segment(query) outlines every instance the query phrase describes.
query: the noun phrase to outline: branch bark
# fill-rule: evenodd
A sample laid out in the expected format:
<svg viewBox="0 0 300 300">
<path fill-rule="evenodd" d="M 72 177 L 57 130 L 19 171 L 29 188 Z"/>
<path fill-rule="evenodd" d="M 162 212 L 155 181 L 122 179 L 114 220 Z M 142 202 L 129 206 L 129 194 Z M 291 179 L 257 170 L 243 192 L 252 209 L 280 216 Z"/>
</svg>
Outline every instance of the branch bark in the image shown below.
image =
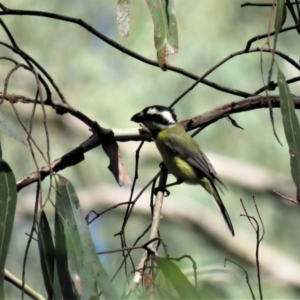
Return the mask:
<svg viewBox="0 0 300 300">
<path fill-rule="evenodd" d="M 222 105 L 200 115 L 181 121 L 181 123 L 187 131 L 202 127 L 205 127 L 221 119 L 236 113 L 244 112 L 256 109 L 267 108 L 268 106 L 268 96 L 256 96 Z M 41 180 L 50 175 L 52 170 L 56 172 L 76 164 L 84 160 L 84 153 L 93 149 L 102 144 L 102 140 L 96 135 L 94 135 L 80 145 L 68 153 L 57 159 L 51 164 L 51 167 L 44 167 L 38 172 L 34 172 L 17 182 L 17 187 L 18 191 L 24 187 L 39 180 L 37 179 L 41 176 Z M 142 129 L 113 129 L 116 142 L 124 142 L 132 140 L 137 141 L 151 141 L 151 138 Z M 279 96 L 275 95 L 269 97 L 273 107 L 276 108 L 280 107 L 280 103 Z M 295 104 L 295 108 L 300 110 L 300 97 L 294 95 Z M 108 130 L 103 128 L 104 133 Z"/>
</svg>

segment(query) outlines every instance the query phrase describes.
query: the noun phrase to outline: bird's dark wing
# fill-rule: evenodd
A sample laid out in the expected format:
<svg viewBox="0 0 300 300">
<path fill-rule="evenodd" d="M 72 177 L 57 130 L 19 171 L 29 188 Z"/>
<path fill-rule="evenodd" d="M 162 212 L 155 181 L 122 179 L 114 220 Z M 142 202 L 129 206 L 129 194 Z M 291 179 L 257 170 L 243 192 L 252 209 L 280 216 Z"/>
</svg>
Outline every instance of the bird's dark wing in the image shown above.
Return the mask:
<svg viewBox="0 0 300 300">
<path fill-rule="evenodd" d="M 205 177 L 212 181 L 217 178 L 216 172 L 212 166 L 208 159 L 200 149 L 197 143 L 185 132 L 182 134 L 170 133 L 166 140 L 166 145 L 174 155 L 176 155 L 185 160 L 190 164 L 198 171 L 200 175 Z M 191 144 L 191 147 L 186 146 Z"/>
<path fill-rule="evenodd" d="M 209 167 L 209 169 L 211 173 L 213 176 L 213 177 L 216 181 L 215 183 L 221 192 L 223 193 L 223 192 L 220 186 L 221 184 L 226 190 L 227 188 L 223 182 L 219 179 L 217 173 L 214 168 L 213 166 L 205 154 L 205 153 L 202 152 L 202 154 L 204 157 Z"/>
<path fill-rule="evenodd" d="M 166 145 L 173 154 L 179 157 L 189 163 L 199 174 L 199 176 L 204 177 L 210 182 L 210 188 L 207 188 L 207 186 L 202 184 L 202 185 L 209 193 L 213 195 L 231 232 L 234 236 L 234 230 L 228 213 L 216 188 L 217 183 L 223 184 L 218 178 L 215 170 L 209 160 L 201 150 L 196 142 L 189 135 L 184 132 L 180 132 L 180 127 L 177 132 L 171 133 L 167 135 L 166 141 Z M 190 144 L 190 147 L 186 146 Z"/>
</svg>

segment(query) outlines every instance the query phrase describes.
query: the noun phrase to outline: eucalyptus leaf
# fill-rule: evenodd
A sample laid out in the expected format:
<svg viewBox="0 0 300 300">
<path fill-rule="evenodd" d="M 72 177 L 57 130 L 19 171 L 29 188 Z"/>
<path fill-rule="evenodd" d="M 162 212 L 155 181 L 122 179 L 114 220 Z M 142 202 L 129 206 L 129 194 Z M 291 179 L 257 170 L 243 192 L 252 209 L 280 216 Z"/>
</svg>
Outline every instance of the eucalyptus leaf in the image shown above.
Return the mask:
<svg viewBox="0 0 300 300">
<path fill-rule="evenodd" d="M 280 104 L 284 130 L 286 138 L 289 148 L 291 171 L 292 177 L 296 185 L 297 189 L 297 201 L 300 202 L 300 147 L 300 128 L 299 121 L 296 114 L 295 109 L 293 97 L 286 82 L 285 78 L 283 74 L 279 68 L 278 73 L 278 83 L 280 98 Z"/>
<path fill-rule="evenodd" d="M 16 140 L 26 145 L 26 144 L 23 138 L 20 134 L 15 128 L 9 120 L 0 112 L 0 130 L 4 133 L 9 136 L 11 136 Z"/>
<path fill-rule="evenodd" d="M 102 293 L 105 299 L 117 299 L 118 296 L 97 255 L 90 233 L 87 223 L 82 214 L 79 201 L 72 185 L 67 179 L 61 176 L 58 176 L 59 179 L 56 185 L 57 192 L 56 199 L 56 205 L 57 213 L 63 226 L 64 230 L 68 260 L 68 265 L 70 274 L 73 280 L 73 283 L 82 299 L 90 299 L 95 291 L 95 283 Z"/>
<path fill-rule="evenodd" d="M 40 218 L 38 224 L 38 233 L 37 231 L 38 239 L 38 245 L 40 257 L 42 271 L 45 287 L 48 295 L 48 299 L 62 299 L 63 297 L 59 283 L 59 282 L 55 260 L 56 259 L 55 254 L 56 254 L 52 236 L 51 228 L 50 227 L 46 215 L 44 211 L 41 211 Z"/>
<path fill-rule="evenodd" d="M 63 223 L 59 214 L 56 209 L 55 216 L 55 258 L 57 274 L 57 278 L 54 277 L 54 282 L 57 281 L 59 283 L 63 297 L 63 299 L 78 299 L 79 297 L 76 292 L 75 288 L 72 281 L 68 267 L 68 254 L 66 244 L 65 232 Z"/>
<path fill-rule="evenodd" d="M 157 257 L 154 259 L 158 266 L 161 270 L 166 278 L 170 281 L 174 288 L 183 300 L 184 299 L 199 299 L 200 297 L 196 289 L 190 282 L 187 278 L 181 271 L 176 264 L 165 258 Z"/>
<path fill-rule="evenodd" d="M 8 251 L 11 235 L 12 233 L 17 199 L 17 195 L 16 182 L 15 177 L 11 169 L 7 163 L 0 158 L 0 299 L 4 299 L 4 279 L 5 263 Z"/>
<path fill-rule="evenodd" d="M 173 0 L 147 0 L 147 4 L 151 14 L 154 26 L 154 33 L 155 47 L 157 51 L 157 59 L 158 63 L 162 70 L 167 70 L 167 59 L 169 54 L 175 54 L 178 50 L 178 36 L 177 23 L 175 13 L 174 3 Z"/>
<path fill-rule="evenodd" d="M 130 26 L 129 27 L 130 17 L 130 0 L 118 0 L 117 4 L 116 13 L 117 17 L 116 22 L 117 20 L 117 26 L 119 34 L 124 38 L 128 37 L 129 36 L 129 32 Z"/>
</svg>

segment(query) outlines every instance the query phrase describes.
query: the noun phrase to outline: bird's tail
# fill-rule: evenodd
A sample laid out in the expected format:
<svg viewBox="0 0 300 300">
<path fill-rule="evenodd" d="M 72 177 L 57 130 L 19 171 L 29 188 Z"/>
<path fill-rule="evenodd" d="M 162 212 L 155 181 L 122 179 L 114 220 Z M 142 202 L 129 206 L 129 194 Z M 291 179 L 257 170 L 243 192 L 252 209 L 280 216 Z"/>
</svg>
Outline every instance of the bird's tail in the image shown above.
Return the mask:
<svg viewBox="0 0 300 300">
<path fill-rule="evenodd" d="M 232 234 L 233 237 L 235 234 L 233 226 L 230 218 L 228 213 L 226 209 L 218 192 L 214 183 L 207 180 L 208 181 L 206 184 L 202 184 L 203 186 L 215 199 L 226 222 L 228 227 Z"/>
</svg>

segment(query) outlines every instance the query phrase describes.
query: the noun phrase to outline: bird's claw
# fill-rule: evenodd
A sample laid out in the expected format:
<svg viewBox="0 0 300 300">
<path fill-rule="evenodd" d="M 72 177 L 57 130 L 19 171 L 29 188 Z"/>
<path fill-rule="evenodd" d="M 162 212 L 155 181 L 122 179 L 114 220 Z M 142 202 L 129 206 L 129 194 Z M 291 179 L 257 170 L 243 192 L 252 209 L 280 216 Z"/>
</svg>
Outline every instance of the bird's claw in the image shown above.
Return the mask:
<svg viewBox="0 0 300 300">
<path fill-rule="evenodd" d="M 162 169 L 169 171 L 168 172 L 169 175 L 170 173 L 170 172 L 167 168 L 164 162 L 162 162 L 159 164 L 159 168 Z"/>
<path fill-rule="evenodd" d="M 164 162 L 161 162 L 159 165 L 160 168 L 163 169 L 167 167 L 165 165 Z"/>
<path fill-rule="evenodd" d="M 168 197 L 170 194 L 169 190 L 168 190 L 163 187 L 158 187 L 154 189 L 154 195 L 156 196 L 158 192 L 162 192 L 164 193 L 164 197 Z"/>
<path fill-rule="evenodd" d="M 163 193 L 164 191 L 164 197 L 168 197 L 170 194 L 169 190 L 165 189 L 164 189 Z"/>
</svg>

